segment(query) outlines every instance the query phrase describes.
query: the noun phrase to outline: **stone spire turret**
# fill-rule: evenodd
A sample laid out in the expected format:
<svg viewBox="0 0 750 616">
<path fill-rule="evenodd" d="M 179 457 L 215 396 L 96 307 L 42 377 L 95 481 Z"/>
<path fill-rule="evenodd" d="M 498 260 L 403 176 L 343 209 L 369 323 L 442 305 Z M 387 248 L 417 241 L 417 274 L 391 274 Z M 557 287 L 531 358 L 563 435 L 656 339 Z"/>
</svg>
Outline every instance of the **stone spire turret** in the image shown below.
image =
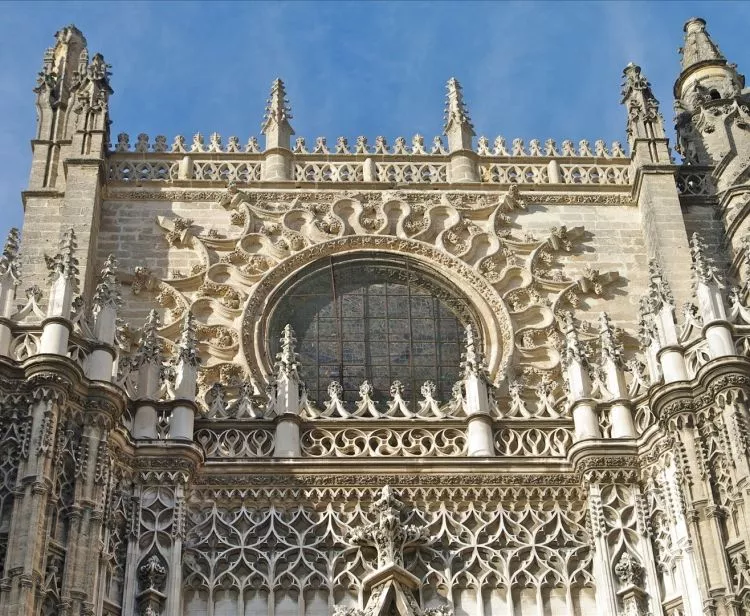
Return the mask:
<svg viewBox="0 0 750 616">
<path fill-rule="evenodd" d="M 137 405 L 133 422 L 133 436 L 137 439 L 157 439 L 157 422 L 158 418 L 154 401 L 159 397 L 161 389 L 162 359 L 162 344 L 158 331 L 160 324 L 157 311 L 151 310 L 142 329 L 140 344 L 133 359 L 133 367 L 138 370 L 137 387 Z"/>
<path fill-rule="evenodd" d="M 706 30 L 706 21 L 700 17 L 695 17 L 688 20 L 684 26 L 685 37 L 683 46 L 680 50 L 681 60 L 681 70 L 685 71 L 699 64 L 713 63 L 722 65 L 726 64 L 726 59 L 715 44 Z"/>
<path fill-rule="evenodd" d="M 292 117 L 291 109 L 288 101 L 284 83 L 281 79 L 277 78 L 272 85 L 270 94 L 267 101 L 261 131 L 266 138 L 266 150 L 280 147 L 289 149 L 291 136 L 295 134 L 289 122 Z"/>
<path fill-rule="evenodd" d="M 465 328 L 464 349 L 461 356 L 462 385 L 465 395 L 465 412 L 468 417 L 467 434 L 468 456 L 489 456 L 494 455 L 494 447 L 490 414 L 490 403 L 485 363 L 481 343 L 473 325 L 469 324 Z"/>
<path fill-rule="evenodd" d="M 447 93 L 446 98 L 444 132 L 448 139 L 449 153 L 461 150 L 470 150 L 472 146 L 472 139 L 475 135 L 474 128 L 469 116 L 468 109 L 464 100 L 462 88 L 459 82 L 454 78 L 450 78 L 447 84 Z"/>
<path fill-rule="evenodd" d="M 265 157 L 262 169 L 262 179 L 266 181 L 287 181 L 292 179 L 292 155 L 290 147 L 291 136 L 295 134 L 289 122 L 292 117 L 291 111 L 286 94 L 285 86 L 282 80 L 277 78 L 272 85 L 270 94 L 265 109 L 264 120 L 262 124 L 262 133 L 265 137 Z"/>
<path fill-rule="evenodd" d="M 631 150 L 634 156 L 639 153 L 646 157 L 643 161 L 656 162 L 669 162 L 669 156 L 666 147 L 666 142 L 663 119 L 659 110 L 659 102 L 653 94 L 650 83 L 643 74 L 640 66 L 630 63 L 623 70 L 622 102 L 626 107 L 628 115 L 627 124 L 627 133 Z M 649 151 L 638 152 L 638 141 L 664 140 L 663 152 Z"/>
</svg>

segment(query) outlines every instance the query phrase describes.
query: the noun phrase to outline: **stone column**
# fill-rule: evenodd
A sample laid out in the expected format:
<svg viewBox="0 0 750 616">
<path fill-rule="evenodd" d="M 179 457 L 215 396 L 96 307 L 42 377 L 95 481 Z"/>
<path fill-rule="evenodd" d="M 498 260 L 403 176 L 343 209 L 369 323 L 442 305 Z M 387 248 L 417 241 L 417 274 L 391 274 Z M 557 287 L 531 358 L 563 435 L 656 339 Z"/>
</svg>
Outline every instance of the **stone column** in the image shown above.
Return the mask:
<svg viewBox="0 0 750 616">
<path fill-rule="evenodd" d="M 600 330 L 601 364 L 607 389 L 612 395 L 612 400 L 610 410 L 611 438 L 635 438 L 637 434 L 633 421 L 630 399 L 628 395 L 623 372 L 623 353 L 621 345 L 617 342 L 607 313 L 602 313 L 600 319 Z"/>
<path fill-rule="evenodd" d="M 463 387 L 465 394 L 465 412 L 467 416 L 467 455 L 473 457 L 487 457 L 495 455 L 495 450 L 490 411 L 490 405 L 484 357 L 479 340 L 473 327 L 470 325 L 465 328 L 465 345 L 461 363 Z"/>
<path fill-rule="evenodd" d="M 144 326 L 140 345 L 135 358 L 135 365 L 138 370 L 137 392 L 138 398 L 133 425 L 133 436 L 137 439 L 157 439 L 157 422 L 158 418 L 154 400 L 158 399 L 162 383 L 161 378 L 162 358 L 161 353 L 162 345 L 158 335 L 159 320 L 156 311 L 152 309 Z"/>
<path fill-rule="evenodd" d="M 276 79 L 272 85 L 271 92 L 266 106 L 262 132 L 266 139 L 262 175 L 262 181 L 288 181 L 293 179 L 293 155 L 290 149 L 290 140 L 294 132 L 289 122 L 292 117 L 291 111 L 287 98 L 284 84 L 281 79 Z"/>
<path fill-rule="evenodd" d="M 86 376 L 91 380 L 112 381 L 115 354 L 114 344 L 116 329 L 117 310 L 122 303 L 119 283 L 116 277 L 117 262 L 113 255 L 109 255 L 102 269 L 100 282 L 97 286 L 93 301 L 94 323 L 94 334 L 98 343 L 88 358 L 85 367 Z"/>
<path fill-rule="evenodd" d="M 183 439 L 192 441 L 194 430 L 194 420 L 195 410 L 193 406 L 195 399 L 197 380 L 197 368 L 199 364 L 197 353 L 196 326 L 193 314 L 188 310 L 184 321 L 181 338 L 178 348 L 178 355 L 177 374 L 175 390 L 175 396 L 178 401 L 172 412 L 172 418 L 170 432 L 170 439 Z M 183 400 L 190 401 L 191 405 L 179 403 Z"/>
<path fill-rule="evenodd" d="M 301 392 L 304 386 L 299 373 L 299 357 L 295 350 L 296 340 L 292 326 L 287 324 L 284 328 L 281 338 L 281 351 L 276 355 L 274 382 L 271 390 L 272 401 L 278 416 L 275 435 L 274 452 L 275 457 L 301 457 L 299 419 Z"/>
<path fill-rule="evenodd" d="M 707 255 L 705 245 L 701 237 L 696 232 L 690 240 L 691 254 L 693 261 L 692 268 L 696 298 L 703 323 L 703 334 L 707 341 L 709 353 L 712 358 L 736 355 L 734 344 L 732 327 L 727 318 L 722 290 L 724 286 L 719 277 L 718 269 L 715 265 L 714 260 Z"/>
<path fill-rule="evenodd" d="M 674 288 L 679 304 L 686 302 L 690 296 L 690 284 L 689 275 L 684 266 L 689 257 L 688 241 L 679 198 L 674 179 L 674 170 L 658 101 L 654 96 L 650 84 L 639 67 L 631 63 L 624 70 L 622 101 L 628 112 L 627 132 L 631 151 L 631 168 L 646 246 L 650 257 L 658 258 Z"/>
<path fill-rule="evenodd" d="M 563 373 L 567 381 L 569 390 L 569 397 L 574 424 L 576 441 L 601 438 L 601 431 L 595 408 L 595 402 L 591 396 L 591 384 L 587 368 L 587 357 L 579 341 L 576 331 L 572 313 L 564 312 L 562 328 L 565 337 L 565 345 L 562 356 Z"/>
<path fill-rule="evenodd" d="M 651 344 L 647 347 L 647 351 L 658 360 L 665 383 L 669 383 L 682 380 L 687 380 L 687 370 L 685 362 L 683 349 L 680 343 L 675 318 L 674 299 L 669 285 L 662 273 L 659 263 L 655 260 L 651 260 L 649 264 L 649 288 L 647 294 L 642 298 L 640 306 L 640 326 L 642 338 L 651 339 Z"/>
<path fill-rule="evenodd" d="M 15 228 L 11 228 L 3 252 L 0 256 L 0 356 L 8 356 L 12 335 L 10 318 L 16 310 L 14 304 L 16 288 L 20 281 L 18 266 L 19 230 Z"/>
<path fill-rule="evenodd" d="M 479 182 L 479 175 L 476 160 L 476 155 L 472 149 L 472 139 L 475 134 L 463 96 L 462 89 L 459 83 L 454 77 L 447 82 L 447 91 L 444 132 L 448 140 L 448 150 L 450 154 L 449 173 L 449 179 L 450 183 Z"/>
<path fill-rule="evenodd" d="M 48 306 L 47 317 L 43 323 L 43 329 L 40 344 L 39 353 L 67 356 L 68 341 L 72 326 L 70 319 L 73 295 L 77 291 L 78 281 L 78 260 L 75 254 L 77 244 L 75 231 L 71 228 L 63 236 L 59 253 L 53 257 L 48 259 L 48 266 L 52 273 L 53 281 L 50 291 Z"/>
</svg>

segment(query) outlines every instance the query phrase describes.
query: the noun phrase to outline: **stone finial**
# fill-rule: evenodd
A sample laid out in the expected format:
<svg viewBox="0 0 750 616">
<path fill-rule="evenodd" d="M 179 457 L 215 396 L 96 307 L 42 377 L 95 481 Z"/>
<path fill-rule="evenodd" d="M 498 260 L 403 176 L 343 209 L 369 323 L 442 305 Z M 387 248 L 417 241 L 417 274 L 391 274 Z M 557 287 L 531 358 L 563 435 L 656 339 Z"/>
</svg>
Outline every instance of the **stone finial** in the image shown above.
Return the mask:
<svg viewBox="0 0 750 616">
<path fill-rule="evenodd" d="M 299 362 L 299 356 L 296 350 L 296 339 L 294 331 L 290 324 L 284 326 L 280 342 L 280 351 L 276 356 L 276 361 L 274 367 L 277 377 L 282 376 L 289 377 L 293 376 L 299 378 L 300 365 Z"/>
<path fill-rule="evenodd" d="M 10 229 L 0 259 L 0 279 L 8 275 L 15 285 L 20 282 L 19 265 L 19 256 L 20 234 L 18 229 L 14 227 Z"/>
<path fill-rule="evenodd" d="M 102 268 L 100 276 L 100 281 L 96 288 L 93 299 L 94 306 L 101 308 L 106 306 L 117 310 L 122 304 L 121 287 L 116 275 L 117 274 L 118 264 L 114 255 L 110 254 L 107 258 Z"/>
<path fill-rule="evenodd" d="M 465 344 L 460 366 L 462 371 L 463 377 L 465 378 L 471 375 L 480 376 L 484 375 L 486 368 L 480 341 L 472 325 L 465 326 Z"/>
<path fill-rule="evenodd" d="M 271 91 L 266 106 L 261 131 L 266 138 L 266 150 L 280 147 L 290 149 L 290 137 L 295 134 L 289 122 L 292 116 L 283 81 L 277 78 L 272 84 Z"/>
<path fill-rule="evenodd" d="M 606 312 L 602 312 L 599 319 L 600 331 L 600 344 L 602 359 L 604 361 L 609 361 L 613 363 L 617 366 L 623 365 L 623 351 L 622 346 L 618 341 L 609 317 Z"/>
<path fill-rule="evenodd" d="M 712 40 L 706 29 L 706 21 L 698 17 L 693 17 L 686 22 L 684 26 L 684 45 L 680 48 L 681 62 L 681 68 L 683 72 L 695 65 L 708 62 L 726 64 L 726 59 L 720 51 L 718 47 Z"/>
<path fill-rule="evenodd" d="M 77 247 L 77 239 L 74 229 L 71 228 L 64 232 L 60 244 L 60 252 L 52 257 L 45 257 L 48 270 L 50 270 L 50 276 L 55 279 L 62 277 L 77 283 L 77 279 L 79 272 L 78 266 L 79 262 L 75 254 Z"/>
<path fill-rule="evenodd" d="M 674 308 L 675 302 L 669 283 L 664 277 L 660 264 L 656 259 L 649 260 L 649 274 L 648 299 L 651 304 L 653 310 L 659 310 L 662 306 L 667 305 Z"/>
<path fill-rule="evenodd" d="M 627 125 L 627 133 L 632 148 L 635 139 L 661 139 L 665 137 L 663 122 L 659 109 L 659 102 L 653 94 L 650 83 L 642 73 L 641 67 L 630 62 L 623 71 L 622 97 L 621 103 L 626 106 L 628 114 Z"/>
<path fill-rule="evenodd" d="M 140 342 L 134 358 L 134 364 L 138 367 L 143 364 L 147 363 L 154 364 L 160 364 L 162 355 L 162 343 L 158 333 L 160 322 L 157 311 L 153 309 L 150 312 L 142 329 L 142 333 Z"/>
<path fill-rule="evenodd" d="M 470 119 L 468 109 L 463 98 L 462 87 L 454 77 L 447 82 L 447 94 L 446 99 L 444 133 L 448 138 L 449 151 L 470 150 L 472 137 L 476 135 Z"/>
<path fill-rule="evenodd" d="M 580 342 L 577 332 L 572 312 L 566 310 L 562 315 L 561 329 L 565 337 L 565 342 L 562 351 L 562 360 L 563 366 L 567 367 L 574 363 L 581 365 L 585 365 L 588 359 L 586 350 Z"/>
<path fill-rule="evenodd" d="M 703 239 L 698 233 L 693 233 L 690 240 L 690 248 L 692 260 L 692 270 L 694 286 L 699 283 L 710 284 L 716 284 L 720 289 L 723 285 L 720 279 L 718 269 L 715 264 L 714 259 L 708 256 L 707 252 L 707 248 Z"/>
<path fill-rule="evenodd" d="M 188 310 L 183 321 L 180 340 L 178 344 L 178 361 L 185 365 L 196 366 L 200 363 L 197 353 L 196 321 L 192 312 Z"/>
</svg>

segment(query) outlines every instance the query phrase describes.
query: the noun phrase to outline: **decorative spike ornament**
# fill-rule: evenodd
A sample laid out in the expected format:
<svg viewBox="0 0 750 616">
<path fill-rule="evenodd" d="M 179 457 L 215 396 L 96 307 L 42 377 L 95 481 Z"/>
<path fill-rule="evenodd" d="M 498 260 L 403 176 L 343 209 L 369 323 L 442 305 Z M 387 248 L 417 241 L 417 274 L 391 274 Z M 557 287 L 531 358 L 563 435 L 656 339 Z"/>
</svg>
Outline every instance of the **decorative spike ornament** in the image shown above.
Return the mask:
<svg viewBox="0 0 750 616">
<path fill-rule="evenodd" d="M 464 350 L 462 353 L 460 366 L 464 379 L 471 375 L 485 377 L 486 373 L 486 367 L 480 342 L 472 325 L 465 326 Z"/>
<path fill-rule="evenodd" d="M 289 149 L 291 136 L 295 134 L 289 122 L 292 116 L 283 81 L 277 78 L 272 84 L 271 91 L 266 106 L 261 131 L 266 138 L 266 150 L 281 147 Z"/>
<path fill-rule="evenodd" d="M 654 311 L 658 311 L 665 305 L 674 308 L 675 302 L 669 283 L 664 277 L 660 264 L 656 259 L 649 260 L 649 275 L 648 298 L 651 303 Z"/>
<path fill-rule="evenodd" d="M 693 285 L 695 289 L 698 284 L 714 284 L 721 288 L 724 286 L 715 263 L 714 259 L 708 256 L 708 251 L 705 243 L 701 236 L 697 233 L 693 233 L 690 240 L 690 249 L 692 260 Z"/>
<path fill-rule="evenodd" d="M 11 228 L 7 237 L 2 254 L 0 257 L 0 278 L 8 276 L 15 286 L 20 283 L 19 262 L 20 231 L 16 228 Z"/>
<path fill-rule="evenodd" d="M 73 296 L 78 290 L 78 260 L 76 256 L 77 241 L 75 231 L 71 228 L 62 235 L 59 253 L 51 257 L 45 256 L 46 263 L 49 270 L 51 283 L 47 316 L 52 317 L 62 317 L 66 319 L 70 317 Z"/>
<path fill-rule="evenodd" d="M 96 288 L 93 299 L 94 306 L 100 309 L 104 307 L 110 307 L 116 310 L 122 305 L 121 287 L 117 275 L 118 263 L 114 255 L 110 254 L 105 261 L 100 274 L 100 281 Z"/>
<path fill-rule="evenodd" d="M 622 345 L 617 341 L 616 336 L 609 317 L 606 312 L 602 312 L 599 319 L 600 331 L 600 345 L 602 358 L 603 362 L 608 360 L 612 362 L 619 368 L 623 365 L 623 352 Z"/>
<path fill-rule="evenodd" d="M 284 326 L 280 342 L 280 351 L 276 356 L 276 361 L 274 365 L 274 369 L 277 379 L 281 377 L 290 378 L 300 378 L 300 373 L 299 356 L 296 350 L 296 339 L 294 331 L 290 324 Z"/>
<path fill-rule="evenodd" d="M 192 311 L 188 310 L 183 321 L 180 340 L 178 346 L 178 360 L 181 364 L 196 367 L 199 365 L 200 361 L 197 354 L 197 335 L 196 337 L 197 328 L 196 321 Z"/>
<path fill-rule="evenodd" d="M 142 333 L 138 349 L 135 354 L 134 363 L 137 368 L 145 364 L 161 364 L 162 358 L 162 342 L 159 336 L 158 330 L 161 324 L 156 310 L 152 309 L 149 313 L 145 323 L 142 329 Z"/>
<path fill-rule="evenodd" d="M 659 110 L 659 102 L 653 94 L 650 83 L 642 73 L 641 67 L 630 62 L 623 71 L 622 97 L 621 103 L 625 105 L 628 113 L 626 129 L 631 150 L 635 150 L 636 140 L 665 140 L 664 122 Z M 648 162 L 670 162 L 667 150 L 659 153 L 664 160 L 653 158 L 654 154 L 650 152 Z M 644 149 L 644 155 L 648 153 Z"/>
<path fill-rule="evenodd" d="M 462 87 L 454 77 L 447 82 L 447 92 L 444 119 L 444 133 L 448 139 L 449 152 L 464 150 L 470 150 L 472 146 L 472 139 L 475 135 L 474 128 L 471 122 L 466 104 L 463 97 Z"/>
</svg>

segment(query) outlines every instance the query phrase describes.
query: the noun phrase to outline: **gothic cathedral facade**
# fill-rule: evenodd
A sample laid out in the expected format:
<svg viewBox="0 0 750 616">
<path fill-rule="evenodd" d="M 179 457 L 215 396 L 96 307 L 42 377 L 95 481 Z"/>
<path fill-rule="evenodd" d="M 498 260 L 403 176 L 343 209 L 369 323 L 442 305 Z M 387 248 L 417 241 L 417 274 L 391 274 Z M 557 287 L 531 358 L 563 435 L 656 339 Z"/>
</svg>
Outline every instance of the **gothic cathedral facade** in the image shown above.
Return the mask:
<svg viewBox="0 0 750 616">
<path fill-rule="evenodd" d="M 626 143 L 488 139 L 475 134 L 460 84 L 449 79 L 443 136 L 349 141 L 295 138 L 284 83 L 273 82 L 259 139 L 110 136 L 110 67 L 74 26 L 62 28 L 45 56 L 35 92 L 38 119 L 22 234 L 11 231 L 0 260 L 0 616 L 743 616 L 750 612 L 750 92 L 697 17 L 686 23 L 680 73 L 675 85 L 677 156 L 672 154 L 657 101 L 641 68 L 630 63 L 623 72 Z"/>
</svg>

